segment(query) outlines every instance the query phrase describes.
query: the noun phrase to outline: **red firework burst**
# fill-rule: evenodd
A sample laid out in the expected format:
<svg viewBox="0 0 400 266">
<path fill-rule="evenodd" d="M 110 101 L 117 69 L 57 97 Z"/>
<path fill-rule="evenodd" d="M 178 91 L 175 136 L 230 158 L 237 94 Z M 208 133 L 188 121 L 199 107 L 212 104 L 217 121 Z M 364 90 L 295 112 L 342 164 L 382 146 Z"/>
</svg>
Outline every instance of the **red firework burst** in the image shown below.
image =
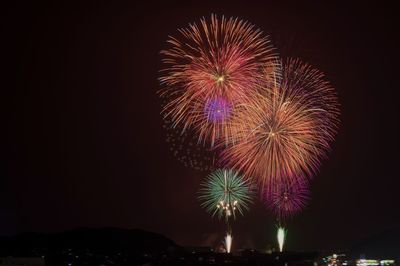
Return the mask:
<svg viewBox="0 0 400 266">
<path fill-rule="evenodd" d="M 192 128 L 199 134 L 199 141 L 208 141 L 213 146 L 217 140 L 225 138 L 231 134 L 230 126 L 228 122 L 233 115 L 238 104 L 246 101 L 255 91 L 260 78 L 262 66 L 276 58 L 271 45 L 267 37 L 263 37 L 262 32 L 249 23 L 235 18 L 227 19 L 223 16 L 220 20 L 213 14 L 210 21 L 206 21 L 203 17 L 199 26 L 195 23 L 184 29 L 179 29 L 180 37 L 170 37 L 167 42 L 172 46 L 168 49 L 161 51 L 166 68 L 162 70 L 160 81 L 164 88 L 160 93 L 162 97 L 166 97 L 169 102 L 163 109 L 164 117 L 170 117 L 175 125 L 180 124 L 183 129 Z"/>
</svg>

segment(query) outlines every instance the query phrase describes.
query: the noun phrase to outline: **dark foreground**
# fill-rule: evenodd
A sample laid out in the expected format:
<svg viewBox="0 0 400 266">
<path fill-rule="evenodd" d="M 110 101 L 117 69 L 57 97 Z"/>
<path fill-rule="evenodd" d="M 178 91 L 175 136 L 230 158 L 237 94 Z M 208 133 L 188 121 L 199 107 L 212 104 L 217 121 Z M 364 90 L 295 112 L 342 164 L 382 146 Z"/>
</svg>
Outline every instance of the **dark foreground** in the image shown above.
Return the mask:
<svg viewBox="0 0 400 266">
<path fill-rule="evenodd" d="M 398 257 L 377 257 L 365 259 L 365 255 L 356 254 L 333 254 L 333 252 L 278 252 L 262 253 L 255 250 L 237 250 L 232 254 L 220 253 L 206 247 L 198 247 L 188 248 L 179 246 L 169 239 L 159 234 L 138 230 L 127 230 L 110 228 L 102 229 L 80 229 L 57 234 L 45 234 L 29 233 L 11 237 L 0 237 L 0 266 L 76 266 L 84 265 L 88 266 L 117 265 L 122 266 L 145 265 L 172 265 L 176 266 L 183 265 L 269 265 L 274 266 L 305 265 L 320 266 L 318 265 L 335 266 L 393 266 Z"/>
</svg>

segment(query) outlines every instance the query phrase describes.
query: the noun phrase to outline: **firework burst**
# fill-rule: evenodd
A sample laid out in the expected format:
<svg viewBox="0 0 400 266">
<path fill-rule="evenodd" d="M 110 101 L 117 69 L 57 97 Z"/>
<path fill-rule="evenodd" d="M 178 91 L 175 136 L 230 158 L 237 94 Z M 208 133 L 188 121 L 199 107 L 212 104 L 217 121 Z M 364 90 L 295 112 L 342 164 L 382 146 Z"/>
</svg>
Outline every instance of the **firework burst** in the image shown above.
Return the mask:
<svg viewBox="0 0 400 266">
<path fill-rule="evenodd" d="M 242 216 L 245 210 L 247 210 L 252 200 L 254 194 L 254 190 L 250 183 L 235 171 L 230 169 L 229 170 L 223 169 L 218 169 L 209 175 L 206 181 L 201 184 L 200 194 L 199 198 L 203 207 L 213 216 L 217 213 L 219 218 L 225 217 L 227 221 L 231 217 L 235 218 L 238 211 Z"/>
<path fill-rule="evenodd" d="M 232 119 L 232 128 L 236 129 L 230 140 L 232 144 L 224 153 L 224 160 L 228 166 L 242 171 L 246 177 L 256 178 L 264 187 L 269 188 L 268 184 L 288 183 L 296 179 L 300 176 L 310 177 L 316 173 L 322 159 L 330 148 L 330 143 L 333 139 L 337 129 L 339 112 L 336 94 L 321 72 L 297 60 L 289 60 L 282 65 L 280 74 L 275 76 L 272 84 L 269 77 L 263 91 L 255 96 L 251 102 L 242 104 L 240 109 Z"/>
<path fill-rule="evenodd" d="M 192 128 L 198 132 L 199 138 L 203 143 L 208 142 L 213 146 L 217 140 L 225 139 L 231 132 L 228 121 L 233 115 L 237 104 L 246 101 L 254 92 L 260 77 L 262 66 L 271 61 L 275 60 L 273 49 L 267 37 L 263 37 L 262 32 L 249 23 L 235 18 L 227 19 L 223 16 L 220 21 L 217 16 L 212 15 L 210 22 L 203 18 L 198 26 L 195 22 L 184 29 L 179 29 L 180 37 L 169 37 L 170 48 L 161 52 L 166 68 L 162 70 L 161 83 L 165 88 L 160 91 L 160 96 L 166 98 L 170 101 L 163 109 L 164 116 L 171 118 L 175 125 L 181 124 L 183 129 Z"/>
<path fill-rule="evenodd" d="M 267 208 L 271 210 L 280 222 L 296 214 L 302 210 L 306 205 L 310 197 L 309 194 L 309 190 L 307 181 L 303 178 L 299 178 L 289 183 L 279 183 L 274 185 L 272 189 L 267 189 L 263 191 L 263 200 Z"/>
</svg>

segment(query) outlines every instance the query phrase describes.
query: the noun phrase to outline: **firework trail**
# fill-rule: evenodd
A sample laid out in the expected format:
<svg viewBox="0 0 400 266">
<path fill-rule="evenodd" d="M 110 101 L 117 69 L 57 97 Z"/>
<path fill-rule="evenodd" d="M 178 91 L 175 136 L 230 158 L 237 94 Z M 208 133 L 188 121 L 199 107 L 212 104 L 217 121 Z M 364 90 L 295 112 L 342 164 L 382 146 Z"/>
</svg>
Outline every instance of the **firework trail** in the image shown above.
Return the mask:
<svg viewBox="0 0 400 266">
<path fill-rule="evenodd" d="M 160 92 L 161 97 L 168 99 L 168 103 L 162 110 L 164 117 L 170 117 L 175 125 L 182 124 L 182 131 L 192 127 L 198 133 L 200 142 L 213 146 L 217 140 L 222 140 L 231 134 L 229 120 L 235 112 L 236 105 L 245 101 L 254 93 L 260 78 L 262 67 L 267 63 L 276 59 L 273 49 L 267 37 L 263 36 L 261 31 L 248 22 L 234 18 L 227 19 L 223 17 L 219 20 L 216 15 L 212 15 L 210 22 L 203 18 L 198 26 L 195 22 L 187 28 L 179 30 L 179 37 L 169 37 L 168 41 L 170 48 L 161 52 L 165 66 L 161 73 L 160 81 L 164 88 Z"/>
<path fill-rule="evenodd" d="M 325 156 L 336 133 L 339 122 L 338 118 L 339 114 L 338 103 L 335 91 L 325 79 L 323 73 L 300 61 L 291 59 L 282 64 L 281 73 L 276 75 L 272 84 L 269 76 L 263 91 L 255 95 L 251 102 L 240 105 L 240 109 L 232 119 L 231 126 L 235 131 L 230 137 L 231 145 L 223 153 L 225 164 L 242 172 L 248 178 L 253 178 L 259 182 L 263 188 L 270 188 L 269 184 L 288 183 L 301 177 L 310 177 L 317 172 L 320 162 Z"/>
<path fill-rule="evenodd" d="M 225 236 L 224 246 L 225 246 L 226 253 L 230 253 L 231 252 L 231 248 L 233 240 L 233 238 L 231 234 L 230 233 L 226 233 L 228 234 Z"/>
<path fill-rule="evenodd" d="M 277 239 L 279 247 L 280 252 L 284 251 L 283 250 L 283 247 L 286 239 L 287 231 L 286 229 L 282 227 L 278 227 L 277 234 Z"/>
</svg>

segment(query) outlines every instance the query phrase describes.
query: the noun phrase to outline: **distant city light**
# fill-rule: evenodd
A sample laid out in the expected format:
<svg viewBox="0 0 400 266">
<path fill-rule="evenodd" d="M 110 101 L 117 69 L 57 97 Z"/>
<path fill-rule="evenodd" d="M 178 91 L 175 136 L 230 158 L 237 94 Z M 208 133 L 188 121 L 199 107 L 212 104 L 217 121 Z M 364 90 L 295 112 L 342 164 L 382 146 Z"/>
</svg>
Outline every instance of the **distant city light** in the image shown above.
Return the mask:
<svg viewBox="0 0 400 266">
<path fill-rule="evenodd" d="M 356 265 L 359 266 L 376 266 L 380 265 L 380 262 L 378 260 L 370 259 L 360 259 L 356 261 Z"/>
<path fill-rule="evenodd" d="M 380 264 L 382 266 L 394 265 L 395 264 L 395 260 L 382 260 L 381 259 Z"/>
</svg>

